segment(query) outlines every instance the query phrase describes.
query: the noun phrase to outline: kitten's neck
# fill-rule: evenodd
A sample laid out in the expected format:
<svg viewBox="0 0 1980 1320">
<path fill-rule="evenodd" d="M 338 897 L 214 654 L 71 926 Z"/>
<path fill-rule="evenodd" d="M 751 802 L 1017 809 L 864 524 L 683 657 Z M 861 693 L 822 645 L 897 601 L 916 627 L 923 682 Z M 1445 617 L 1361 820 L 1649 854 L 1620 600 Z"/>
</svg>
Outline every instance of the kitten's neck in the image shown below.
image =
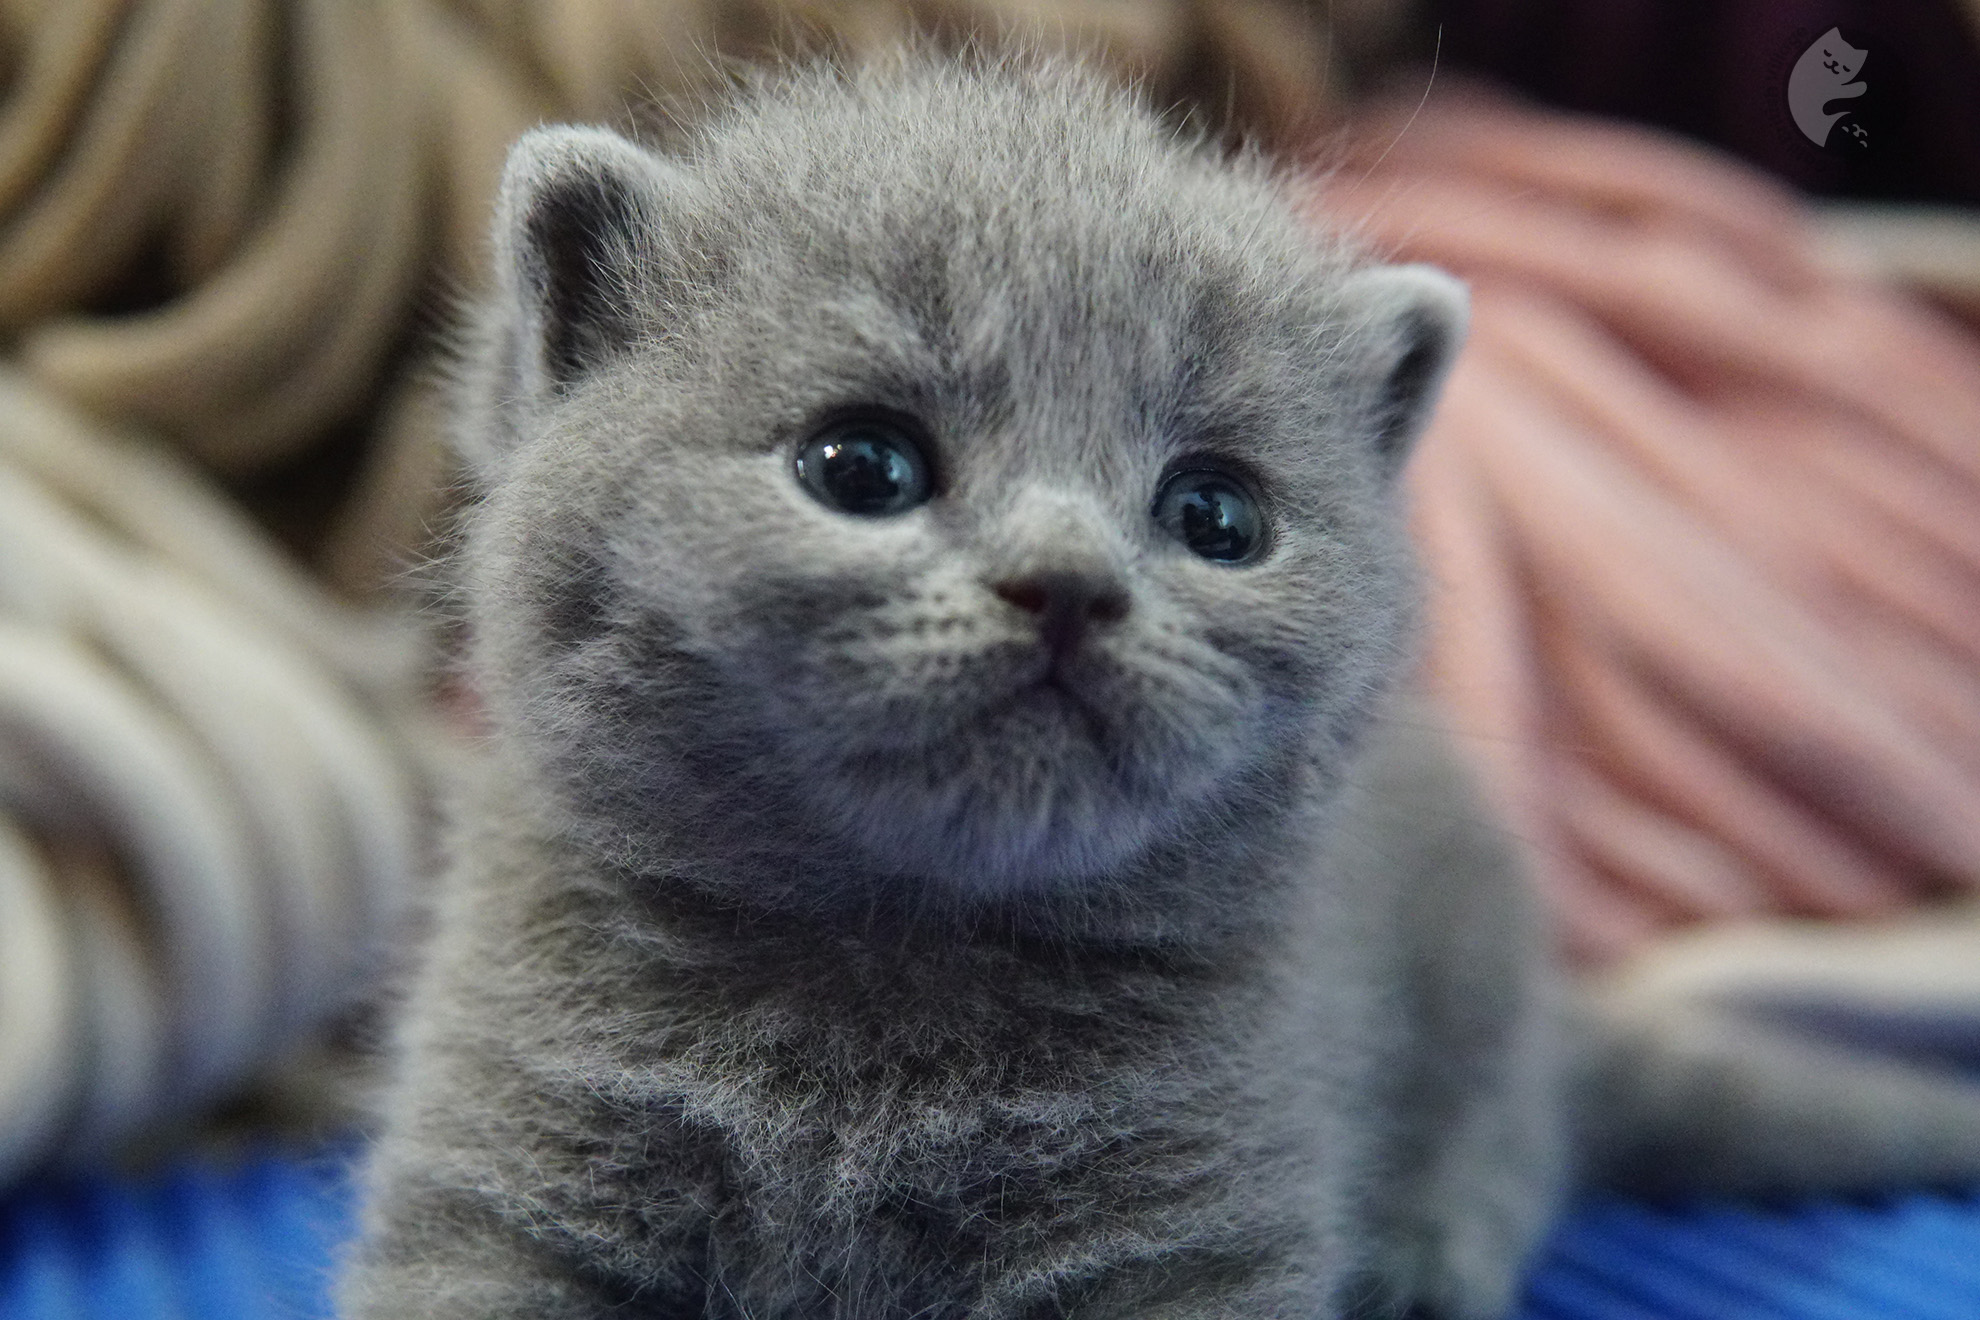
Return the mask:
<svg viewBox="0 0 1980 1320">
<path fill-rule="evenodd" d="M 683 829 L 665 858 L 618 859 L 579 836 L 542 790 L 529 791 L 526 778 L 491 764 L 490 774 L 510 781 L 503 792 L 482 792 L 478 804 L 493 806 L 480 828 L 547 851 L 556 861 L 546 868 L 550 884 L 587 892 L 628 929 L 650 927 L 660 938 L 759 944 L 770 958 L 801 947 L 836 947 L 887 952 L 989 950 L 1016 957 L 1220 961 L 1279 939 L 1322 845 L 1333 795 L 1323 771 L 1309 763 L 1262 770 L 1245 792 L 1249 807 L 1240 821 L 1170 839 L 1114 874 L 1045 883 L 995 896 L 971 895 L 940 878 L 886 873 L 862 865 L 842 847 L 826 850 L 767 828 L 744 843 Z"/>
</svg>

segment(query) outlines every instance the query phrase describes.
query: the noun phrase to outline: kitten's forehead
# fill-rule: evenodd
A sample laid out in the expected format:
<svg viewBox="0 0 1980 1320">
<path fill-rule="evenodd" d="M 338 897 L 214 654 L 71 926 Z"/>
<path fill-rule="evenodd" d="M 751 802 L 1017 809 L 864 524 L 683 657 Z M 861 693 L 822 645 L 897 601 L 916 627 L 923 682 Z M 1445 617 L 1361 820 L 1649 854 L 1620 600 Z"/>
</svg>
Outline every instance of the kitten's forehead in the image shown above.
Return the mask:
<svg viewBox="0 0 1980 1320">
<path fill-rule="evenodd" d="M 815 269 L 838 265 L 884 277 L 890 290 L 931 301 L 1048 280 L 1059 303 L 1144 297 L 1189 284 L 1217 288 L 1226 298 L 1327 279 L 1348 263 L 1291 213 L 1273 176 L 1257 162 L 1222 160 L 1197 141 L 1168 128 L 1131 98 L 1074 65 L 1041 64 L 1002 78 L 974 78 L 937 63 L 847 79 L 816 70 L 794 77 L 771 94 L 747 99 L 709 127 L 692 161 L 717 215 L 735 218 L 734 239 L 759 245 L 796 244 Z"/>
<path fill-rule="evenodd" d="M 1192 366 L 1251 350 L 1273 353 L 1290 333 L 1310 331 L 1348 257 L 1298 219 L 1276 180 L 1254 162 L 1223 160 L 1166 127 L 1128 97 L 1072 66 L 1046 64 L 1000 79 L 961 78 L 945 65 L 922 66 L 851 80 L 812 71 L 713 123 L 689 162 L 708 204 L 705 245 L 734 252 L 740 304 L 757 310 L 781 302 L 791 327 L 911 381 L 970 372 L 1014 407 L 1169 409 L 1192 384 Z M 1084 398 L 1068 392 L 1068 381 L 1085 382 Z"/>
</svg>

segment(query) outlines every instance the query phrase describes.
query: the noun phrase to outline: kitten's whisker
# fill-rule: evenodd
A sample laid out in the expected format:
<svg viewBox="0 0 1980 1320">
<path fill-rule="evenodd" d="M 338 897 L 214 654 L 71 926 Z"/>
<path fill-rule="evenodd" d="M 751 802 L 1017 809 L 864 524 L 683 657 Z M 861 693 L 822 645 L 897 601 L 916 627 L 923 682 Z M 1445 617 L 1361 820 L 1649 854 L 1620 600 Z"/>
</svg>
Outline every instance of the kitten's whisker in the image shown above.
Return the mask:
<svg viewBox="0 0 1980 1320">
<path fill-rule="evenodd" d="M 1443 28 L 1441 23 L 1437 26 L 1432 65 L 1420 98 L 1405 122 L 1379 156 L 1365 169 L 1361 182 L 1365 183 L 1386 159 L 1413 125 L 1424 106 L 1434 86 L 1440 63 Z"/>
</svg>

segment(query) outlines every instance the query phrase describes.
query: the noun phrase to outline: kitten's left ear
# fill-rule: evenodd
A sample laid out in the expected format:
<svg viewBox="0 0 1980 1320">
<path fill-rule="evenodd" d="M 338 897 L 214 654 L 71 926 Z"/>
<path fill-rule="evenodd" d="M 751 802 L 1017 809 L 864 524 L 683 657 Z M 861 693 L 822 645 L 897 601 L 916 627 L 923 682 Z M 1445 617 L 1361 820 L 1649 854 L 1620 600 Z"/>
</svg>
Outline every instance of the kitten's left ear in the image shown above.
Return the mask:
<svg viewBox="0 0 1980 1320">
<path fill-rule="evenodd" d="M 1342 294 L 1353 339 L 1350 351 L 1359 355 L 1355 373 L 1374 382 L 1366 425 L 1388 476 L 1399 472 L 1412 446 L 1426 426 L 1443 383 L 1463 341 L 1468 320 L 1469 302 L 1467 287 L 1454 276 L 1425 264 L 1371 266 L 1350 274 Z"/>
<path fill-rule="evenodd" d="M 498 195 L 495 231 L 497 276 L 520 333 L 512 368 L 525 396 L 568 387 L 637 338 L 637 267 L 672 194 L 681 188 L 678 169 L 646 148 L 603 128 L 551 127 L 530 131 L 511 150 Z"/>
</svg>

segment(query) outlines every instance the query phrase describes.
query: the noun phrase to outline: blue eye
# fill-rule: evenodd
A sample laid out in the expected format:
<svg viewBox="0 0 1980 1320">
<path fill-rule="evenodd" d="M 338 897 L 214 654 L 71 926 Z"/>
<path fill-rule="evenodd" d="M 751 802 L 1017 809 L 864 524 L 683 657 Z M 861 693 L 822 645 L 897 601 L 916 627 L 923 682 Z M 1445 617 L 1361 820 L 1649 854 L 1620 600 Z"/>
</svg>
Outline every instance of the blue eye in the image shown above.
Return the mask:
<svg viewBox="0 0 1980 1320">
<path fill-rule="evenodd" d="M 903 513 L 927 501 L 932 494 L 931 470 L 921 447 L 904 427 L 880 419 L 862 419 L 835 424 L 809 439 L 799 451 L 795 465 L 800 482 L 818 499 L 830 507 L 855 516 L 880 517 Z"/>
<path fill-rule="evenodd" d="M 1198 469 L 1178 472 L 1165 481 L 1158 492 L 1152 512 L 1156 522 L 1200 556 L 1221 563 L 1236 563 L 1254 556 L 1264 540 L 1264 519 L 1255 500 L 1235 478 L 1216 470 Z"/>
</svg>

